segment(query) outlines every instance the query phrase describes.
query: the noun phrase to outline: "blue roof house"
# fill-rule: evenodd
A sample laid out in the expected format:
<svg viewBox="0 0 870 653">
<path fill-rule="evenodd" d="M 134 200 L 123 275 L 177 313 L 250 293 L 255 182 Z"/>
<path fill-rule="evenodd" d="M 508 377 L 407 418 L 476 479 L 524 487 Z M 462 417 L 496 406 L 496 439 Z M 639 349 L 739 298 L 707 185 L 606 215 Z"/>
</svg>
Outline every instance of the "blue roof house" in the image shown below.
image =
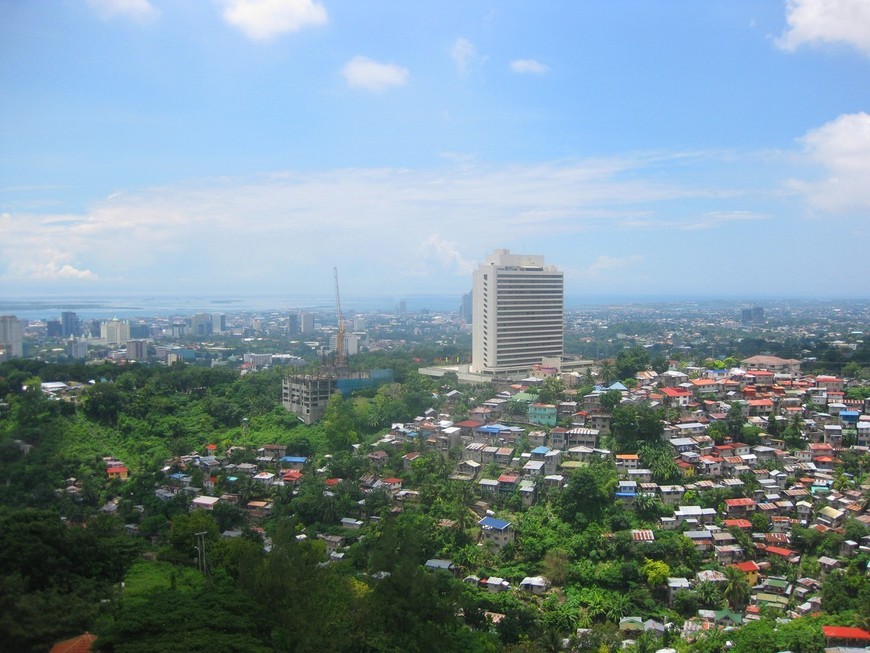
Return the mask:
<svg viewBox="0 0 870 653">
<path fill-rule="evenodd" d="M 515 532 L 510 522 L 493 517 L 487 516 L 479 521 L 478 525 L 481 529 L 482 542 L 488 546 L 493 546 L 500 549 L 506 545 L 515 541 Z"/>
</svg>

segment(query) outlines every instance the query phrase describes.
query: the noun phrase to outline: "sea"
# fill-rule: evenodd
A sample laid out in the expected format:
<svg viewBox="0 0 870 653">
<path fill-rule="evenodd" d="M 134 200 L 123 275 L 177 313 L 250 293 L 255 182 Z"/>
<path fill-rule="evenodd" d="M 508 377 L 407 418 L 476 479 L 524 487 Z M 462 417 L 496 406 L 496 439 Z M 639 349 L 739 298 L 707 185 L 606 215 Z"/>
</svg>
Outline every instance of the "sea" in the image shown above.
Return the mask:
<svg viewBox="0 0 870 653">
<path fill-rule="evenodd" d="M 16 315 L 19 319 L 34 320 L 59 319 L 63 311 L 73 311 L 82 319 L 138 318 L 184 316 L 196 313 L 257 314 L 304 311 L 319 312 L 336 310 L 335 295 L 215 295 L 199 294 L 195 295 L 153 295 L 99 296 L 44 295 L 29 297 L 0 297 L 0 315 Z M 806 302 L 819 306 L 835 303 L 832 299 L 794 299 L 706 297 L 601 295 L 565 296 L 566 310 L 589 308 L 654 306 L 677 311 L 702 312 L 717 308 L 758 305 L 771 307 L 780 302 L 796 305 Z M 403 296 L 341 296 L 343 315 L 378 312 L 398 313 L 402 310 L 412 314 L 426 311 L 434 313 L 459 313 L 461 301 L 460 294 L 420 294 Z M 867 298 L 845 302 L 848 307 L 866 309 L 868 302 Z"/>
<path fill-rule="evenodd" d="M 292 296 L 265 295 L 261 296 L 233 295 L 208 296 L 204 295 L 190 295 L 158 296 L 152 295 L 117 297 L 85 296 L 75 297 L 67 296 L 0 298 L 0 315 L 16 315 L 19 319 L 34 320 L 59 319 L 62 312 L 73 311 L 82 319 L 136 318 L 190 315 L 196 313 L 262 313 L 308 311 L 314 312 L 335 310 L 335 296 L 300 295 Z M 398 312 L 402 306 L 406 312 L 419 312 L 425 310 L 437 313 L 459 311 L 460 297 L 449 295 L 416 295 L 404 297 L 341 297 L 343 313 Z"/>
</svg>

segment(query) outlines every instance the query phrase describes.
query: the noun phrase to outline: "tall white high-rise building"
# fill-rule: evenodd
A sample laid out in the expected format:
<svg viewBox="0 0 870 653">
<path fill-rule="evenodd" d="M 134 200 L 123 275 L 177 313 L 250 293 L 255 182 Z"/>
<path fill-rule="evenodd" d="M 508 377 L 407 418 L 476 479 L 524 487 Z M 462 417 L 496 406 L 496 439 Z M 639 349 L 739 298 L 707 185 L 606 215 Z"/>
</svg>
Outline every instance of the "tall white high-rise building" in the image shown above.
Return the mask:
<svg viewBox="0 0 870 653">
<path fill-rule="evenodd" d="M 495 374 L 524 371 L 546 358 L 562 357 L 564 348 L 564 274 L 554 266 L 546 266 L 543 255 L 512 254 L 507 250 L 497 250 L 473 273 L 472 372 Z"/>
</svg>

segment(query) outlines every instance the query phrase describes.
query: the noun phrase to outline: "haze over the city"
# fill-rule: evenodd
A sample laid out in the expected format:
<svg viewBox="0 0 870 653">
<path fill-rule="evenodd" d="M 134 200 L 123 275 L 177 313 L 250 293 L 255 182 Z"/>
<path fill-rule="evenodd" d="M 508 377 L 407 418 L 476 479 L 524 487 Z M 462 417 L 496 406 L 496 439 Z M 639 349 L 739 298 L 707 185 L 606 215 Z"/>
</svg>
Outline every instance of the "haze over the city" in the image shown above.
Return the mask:
<svg viewBox="0 0 870 653">
<path fill-rule="evenodd" d="M 470 289 L 471 270 L 496 247 L 541 254 L 565 272 L 566 294 L 867 297 L 870 192 L 870 6 L 865 0 L 711 1 L 388 2 L 281 0 L 32 0 L 0 3 L 0 297 L 56 295 L 330 295 L 333 265 L 340 269 L 343 296 L 457 295 Z"/>
</svg>

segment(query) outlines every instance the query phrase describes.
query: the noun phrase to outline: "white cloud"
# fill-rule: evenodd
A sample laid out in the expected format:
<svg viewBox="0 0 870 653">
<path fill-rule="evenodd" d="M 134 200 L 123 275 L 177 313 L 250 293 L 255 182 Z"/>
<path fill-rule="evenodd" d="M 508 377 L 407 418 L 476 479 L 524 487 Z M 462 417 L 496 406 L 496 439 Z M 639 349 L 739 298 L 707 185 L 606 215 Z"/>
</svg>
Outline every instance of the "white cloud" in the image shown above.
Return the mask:
<svg viewBox="0 0 870 653">
<path fill-rule="evenodd" d="M 462 38 L 458 38 L 453 44 L 450 49 L 450 54 L 456 65 L 460 73 L 467 74 L 470 65 L 477 55 L 477 51 L 474 45 L 468 39 Z"/>
<path fill-rule="evenodd" d="M 844 43 L 854 46 L 866 55 L 870 57 L 870 2 L 866 0 L 788 0 L 786 11 L 787 30 L 776 42 L 780 48 L 792 51 L 805 44 L 815 45 L 825 43 Z"/>
<path fill-rule="evenodd" d="M 93 282 L 98 280 L 98 276 L 89 270 L 82 270 L 68 263 L 62 263 L 57 260 L 51 260 L 47 261 L 33 261 L 26 264 L 21 271 L 28 280 L 45 282 L 46 281 L 82 281 Z"/>
<path fill-rule="evenodd" d="M 549 71 L 549 67 L 533 59 L 517 59 L 510 62 L 510 69 L 514 72 L 522 74 L 532 74 L 543 75 Z"/>
<path fill-rule="evenodd" d="M 476 266 L 476 262 L 464 259 L 456 243 L 446 240 L 436 233 L 432 233 L 419 247 L 420 255 L 415 262 L 423 261 L 435 263 L 440 268 L 462 276 L 470 275 Z"/>
<path fill-rule="evenodd" d="M 356 56 L 342 67 L 342 73 L 350 87 L 359 88 L 375 91 L 380 91 L 392 86 L 400 86 L 406 84 L 410 75 L 408 70 L 394 64 L 386 64 L 378 62 L 363 56 Z"/>
<path fill-rule="evenodd" d="M 484 251 L 519 243 L 535 252 L 570 248 L 578 235 L 626 234 L 643 230 L 684 234 L 701 220 L 712 228 L 745 216 L 732 210 L 733 198 L 714 188 L 679 186 L 659 169 L 669 159 L 658 154 L 520 165 L 489 166 L 469 160 L 447 161 L 434 169 L 343 169 L 304 173 L 292 171 L 242 178 L 207 179 L 148 189 L 130 189 L 97 202 L 80 214 L 5 212 L 0 219 L 0 283 L 19 288 L 36 281 L 97 282 L 102 289 L 123 280 L 123 290 L 158 290 L 199 288 L 272 290 L 285 287 L 287 261 L 291 259 L 298 288 L 322 277 L 325 293 L 331 292 L 331 266 L 342 261 L 342 283 L 351 293 L 444 288 L 462 284 Z M 629 267 L 637 262 L 633 257 L 603 257 L 592 263 L 591 272 L 599 274 Z M 712 213 L 697 219 L 696 203 Z M 672 216 L 686 202 L 682 221 Z M 711 154 L 695 155 L 709 166 Z M 681 167 L 692 156 L 679 154 Z"/>
<path fill-rule="evenodd" d="M 229 24 L 239 29 L 249 38 L 256 40 L 268 40 L 287 33 L 295 32 L 307 27 L 314 27 L 326 24 L 329 17 L 324 6 L 312 0 L 224 0 L 225 7 L 223 13 L 224 20 Z"/>
<path fill-rule="evenodd" d="M 125 17 L 141 22 L 146 22 L 157 18 L 160 12 L 147 0 L 87 0 L 88 4 L 99 13 L 98 14 L 104 18 Z"/>
<path fill-rule="evenodd" d="M 587 269 L 586 272 L 589 276 L 596 277 L 606 276 L 605 274 L 619 269 L 634 266 L 643 261 L 643 257 L 635 255 L 624 257 L 613 257 L 602 255 L 597 257 Z"/>
<path fill-rule="evenodd" d="M 791 180 L 790 186 L 804 194 L 812 205 L 817 208 L 834 211 L 870 210 L 870 122 L 870 114 L 862 113 L 845 114 L 828 123 L 810 131 L 800 139 L 804 149 L 804 155 L 809 161 L 822 167 L 825 173 L 821 178 L 809 181 Z"/>
</svg>

